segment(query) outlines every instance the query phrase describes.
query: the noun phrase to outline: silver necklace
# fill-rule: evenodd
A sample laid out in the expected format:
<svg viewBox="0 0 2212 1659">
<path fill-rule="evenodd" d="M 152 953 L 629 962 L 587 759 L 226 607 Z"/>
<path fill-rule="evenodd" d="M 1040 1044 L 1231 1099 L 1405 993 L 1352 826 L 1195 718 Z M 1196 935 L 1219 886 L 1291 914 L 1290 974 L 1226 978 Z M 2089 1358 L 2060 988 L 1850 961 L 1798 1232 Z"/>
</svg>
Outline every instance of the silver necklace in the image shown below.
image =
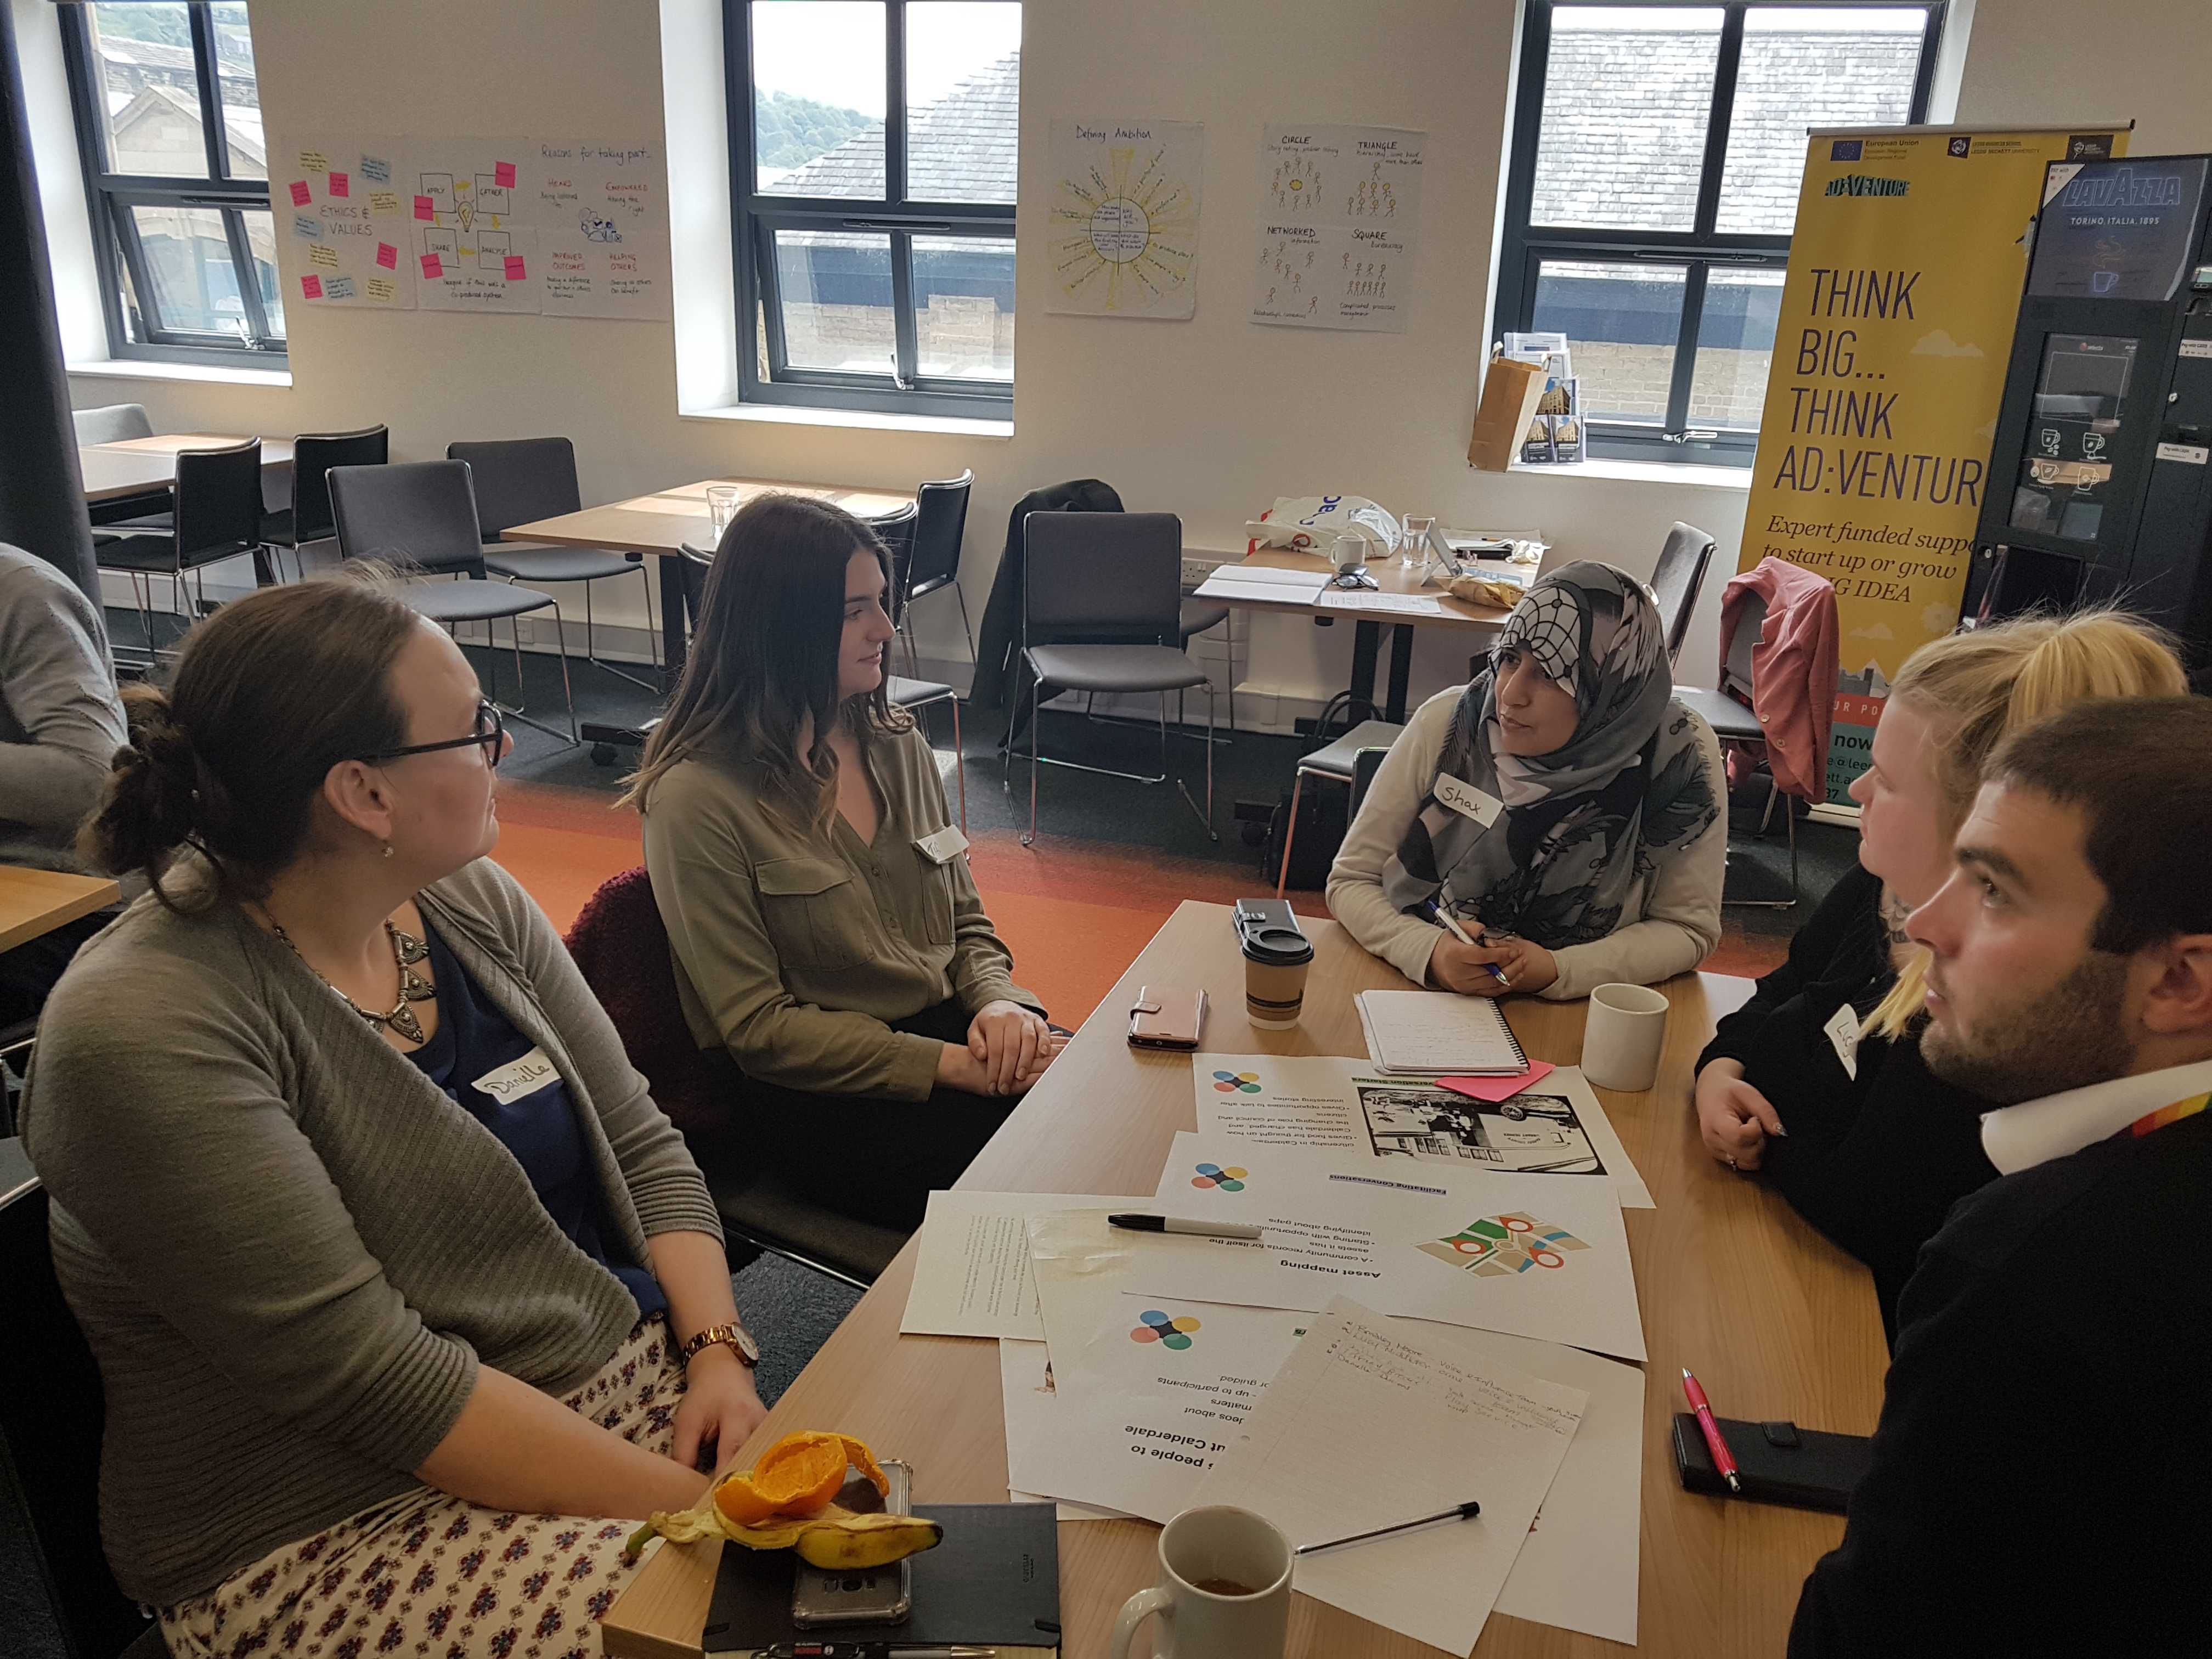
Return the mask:
<svg viewBox="0 0 2212 1659">
<path fill-rule="evenodd" d="M 375 1029 L 388 1026 L 403 1038 L 419 1045 L 428 1040 L 409 1004 L 435 999 L 435 986 L 416 972 L 413 967 L 428 956 L 426 941 L 408 934 L 386 919 L 384 925 L 399 973 L 399 996 L 391 1012 L 380 1013 L 362 1007 L 304 957 L 284 928 L 271 917 L 269 922 L 276 938 L 283 944 L 355 1013 Z"/>
</svg>

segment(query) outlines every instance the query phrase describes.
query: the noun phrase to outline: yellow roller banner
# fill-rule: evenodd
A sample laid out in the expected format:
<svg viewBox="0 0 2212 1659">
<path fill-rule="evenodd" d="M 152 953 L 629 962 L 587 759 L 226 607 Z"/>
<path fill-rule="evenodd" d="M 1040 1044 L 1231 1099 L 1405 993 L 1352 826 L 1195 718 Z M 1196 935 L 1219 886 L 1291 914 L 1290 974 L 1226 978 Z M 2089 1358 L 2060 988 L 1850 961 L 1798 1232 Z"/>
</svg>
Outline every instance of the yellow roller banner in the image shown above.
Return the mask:
<svg viewBox="0 0 2212 1659">
<path fill-rule="evenodd" d="M 1829 799 L 1837 802 L 1866 765 L 1875 726 L 1899 667 L 1920 644 L 1950 633 L 1957 623 L 2024 280 L 2030 222 L 2040 205 L 2047 163 L 2125 154 L 2126 131 L 2110 127 L 2043 131 L 1920 128 L 1816 132 L 1809 141 L 1738 568 L 1774 556 L 1833 579 L 1838 594 L 1840 665 L 1828 769 Z"/>
</svg>

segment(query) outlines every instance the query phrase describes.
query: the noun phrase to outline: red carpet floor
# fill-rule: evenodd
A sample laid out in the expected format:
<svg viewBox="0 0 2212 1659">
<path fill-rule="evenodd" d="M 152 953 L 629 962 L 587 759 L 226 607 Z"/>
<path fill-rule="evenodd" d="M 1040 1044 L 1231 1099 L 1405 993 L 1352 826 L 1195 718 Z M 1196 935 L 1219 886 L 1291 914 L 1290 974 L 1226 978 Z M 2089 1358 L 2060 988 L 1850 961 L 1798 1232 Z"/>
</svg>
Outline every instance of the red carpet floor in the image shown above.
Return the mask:
<svg viewBox="0 0 2212 1659">
<path fill-rule="evenodd" d="M 1017 980 L 1042 1000 L 1056 1021 L 1073 1028 L 1088 1016 L 1178 903 L 1187 898 L 1224 903 L 1267 890 L 1250 866 L 1164 856 L 1146 849 L 1048 836 L 1026 849 L 1011 832 L 979 835 L 970 853 L 975 875 L 994 921 L 1015 956 Z M 520 881 L 563 932 L 601 881 L 642 861 L 637 819 L 599 793 L 505 781 L 500 793 L 502 838 L 495 857 Z M 1756 975 L 1778 964 L 1786 947 L 1783 941 L 1747 937 L 1731 925 L 1705 968 L 1712 971 Z M 1301 914 L 1326 915 L 1319 893 L 1294 896 Z"/>
</svg>

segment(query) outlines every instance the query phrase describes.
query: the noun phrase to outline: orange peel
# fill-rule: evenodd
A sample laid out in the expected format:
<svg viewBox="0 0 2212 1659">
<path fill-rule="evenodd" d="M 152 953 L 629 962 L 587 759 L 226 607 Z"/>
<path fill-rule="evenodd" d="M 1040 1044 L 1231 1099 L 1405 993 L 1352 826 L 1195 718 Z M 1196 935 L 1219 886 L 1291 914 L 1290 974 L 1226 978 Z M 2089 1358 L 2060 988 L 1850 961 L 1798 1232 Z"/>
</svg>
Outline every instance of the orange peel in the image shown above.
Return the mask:
<svg viewBox="0 0 2212 1659">
<path fill-rule="evenodd" d="M 806 1431 L 789 1434 L 766 1450 L 751 1470 L 732 1474 L 715 1487 L 713 1504 L 732 1525 L 752 1528 L 778 1518 L 796 1518 L 814 1515 L 828 1508 L 845 1484 L 848 1465 L 857 1468 L 882 1493 L 888 1493 L 888 1482 L 867 1445 L 855 1438 L 838 1434 Z"/>
</svg>

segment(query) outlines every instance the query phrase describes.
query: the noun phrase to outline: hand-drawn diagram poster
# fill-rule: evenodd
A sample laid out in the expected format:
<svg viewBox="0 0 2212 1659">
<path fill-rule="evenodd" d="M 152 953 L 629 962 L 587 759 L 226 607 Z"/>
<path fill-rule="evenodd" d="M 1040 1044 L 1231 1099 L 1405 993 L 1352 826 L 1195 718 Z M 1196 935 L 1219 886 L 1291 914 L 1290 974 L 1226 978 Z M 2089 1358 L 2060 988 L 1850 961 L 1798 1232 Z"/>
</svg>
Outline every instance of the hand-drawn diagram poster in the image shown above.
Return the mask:
<svg viewBox="0 0 2212 1659">
<path fill-rule="evenodd" d="M 528 139 L 414 140 L 409 146 L 404 191 L 410 210 L 410 240 L 407 256 L 416 263 L 419 305 L 429 310 L 534 313 L 539 310 L 540 266 L 534 222 L 538 195 L 538 145 Z"/>
<path fill-rule="evenodd" d="M 1264 125 L 1259 156 L 1261 201 L 1252 321 L 1278 325 L 1354 331 L 1403 332 L 1418 240 L 1425 132 L 1340 125 Z"/>
<path fill-rule="evenodd" d="M 276 152 L 271 161 L 271 213 L 276 227 L 285 305 L 412 309 L 413 290 L 405 251 L 407 223 L 396 185 L 396 140 L 323 140 Z"/>
<path fill-rule="evenodd" d="M 1186 319 L 1194 313 L 1196 264 L 1204 155 L 1204 129 L 1201 124 L 1143 120 L 1054 122 L 1052 131 L 1054 197 L 1050 213 L 1052 288 L 1047 310 L 1063 313 Z"/>
<path fill-rule="evenodd" d="M 534 145 L 539 175 L 532 217 L 538 227 L 543 312 L 549 316 L 665 319 L 672 316 L 667 200 L 658 144 L 540 140 Z"/>
</svg>

